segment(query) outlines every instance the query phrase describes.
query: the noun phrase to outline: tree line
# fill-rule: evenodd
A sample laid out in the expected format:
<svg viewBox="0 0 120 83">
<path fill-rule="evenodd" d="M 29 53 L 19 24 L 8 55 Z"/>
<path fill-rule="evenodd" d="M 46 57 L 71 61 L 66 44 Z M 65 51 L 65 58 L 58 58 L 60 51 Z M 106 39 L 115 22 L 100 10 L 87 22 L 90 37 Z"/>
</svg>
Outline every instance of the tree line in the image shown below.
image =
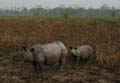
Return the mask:
<svg viewBox="0 0 120 83">
<path fill-rule="evenodd" d="M 68 18 L 72 16 L 85 17 L 101 17 L 110 18 L 108 17 L 116 18 L 120 18 L 120 10 L 119 8 L 115 8 L 113 5 L 113 7 L 109 7 L 109 6 L 105 4 L 103 5 L 99 8 L 87 8 L 89 9 L 82 7 L 68 7 L 60 6 L 53 8 L 42 8 L 41 6 L 37 6 L 33 8 L 28 9 L 28 8 L 25 7 L 21 8 L 15 8 L 11 7 L 10 9 L 0 9 L 0 16 L 61 16 L 65 18 Z"/>
</svg>

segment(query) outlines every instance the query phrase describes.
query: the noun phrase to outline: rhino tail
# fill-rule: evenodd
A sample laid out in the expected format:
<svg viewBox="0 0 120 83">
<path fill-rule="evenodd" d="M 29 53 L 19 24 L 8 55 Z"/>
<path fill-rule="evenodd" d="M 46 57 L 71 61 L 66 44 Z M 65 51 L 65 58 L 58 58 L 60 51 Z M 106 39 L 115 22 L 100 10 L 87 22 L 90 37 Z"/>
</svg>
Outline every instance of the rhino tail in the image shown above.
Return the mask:
<svg viewBox="0 0 120 83">
<path fill-rule="evenodd" d="M 67 49 L 65 45 L 60 41 L 56 42 L 59 46 L 61 49 L 61 54 L 62 56 L 67 55 Z"/>
<path fill-rule="evenodd" d="M 59 47 L 60 45 L 61 51 L 61 55 L 59 61 L 61 67 L 63 67 L 64 63 L 65 64 L 67 53 L 67 49 L 63 43 L 62 42 L 58 42 Z"/>
</svg>

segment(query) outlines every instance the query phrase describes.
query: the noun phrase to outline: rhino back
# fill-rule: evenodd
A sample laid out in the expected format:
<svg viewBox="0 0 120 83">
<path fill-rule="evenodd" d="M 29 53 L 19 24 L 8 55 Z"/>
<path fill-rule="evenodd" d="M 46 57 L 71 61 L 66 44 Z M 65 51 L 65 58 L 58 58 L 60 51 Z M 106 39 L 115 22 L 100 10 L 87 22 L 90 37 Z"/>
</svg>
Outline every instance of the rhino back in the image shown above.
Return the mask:
<svg viewBox="0 0 120 83">
<path fill-rule="evenodd" d="M 43 51 L 47 59 L 47 62 L 51 63 L 49 62 L 55 62 L 59 60 L 61 55 L 62 51 L 60 47 L 57 43 L 50 43 L 52 44 L 47 44 L 42 46 Z"/>
<path fill-rule="evenodd" d="M 41 46 L 43 45 L 39 44 L 37 45 L 35 45 L 31 48 L 34 48 L 35 51 L 41 51 Z"/>
<path fill-rule="evenodd" d="M 78 56 L 84 59 L 88 58 L 88 57 L 91 53 L 92 48 L 90 48 L 92 47 L 88 45 L 84 45 L 82 46 L 78 46 L 77 53 L 78 51 Z"/>
</svg>

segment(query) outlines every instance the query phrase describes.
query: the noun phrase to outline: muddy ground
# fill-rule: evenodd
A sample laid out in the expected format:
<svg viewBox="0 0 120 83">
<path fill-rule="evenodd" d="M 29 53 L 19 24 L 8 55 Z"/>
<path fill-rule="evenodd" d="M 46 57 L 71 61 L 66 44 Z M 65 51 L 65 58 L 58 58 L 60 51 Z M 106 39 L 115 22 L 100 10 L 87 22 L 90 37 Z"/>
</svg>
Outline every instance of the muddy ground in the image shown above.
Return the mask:
<svg viewBox="0 0 120 83">
<path fill-rule="evenodd" d="M 70 63 L 69 64 L 67 63 L 64 69 L 64 71 L 58 71 L 56 68 L 56 66 L 47 66 L 45 67 L 43 72 L 39 72 L 38 74 L 35 74 L 32 68 L 32 66 L 31 62 L 27 62 L 22 60 L 22 56 L 20 60 L 20 57 L 7 58 L 5 57 L 0 57 L 0 83 L 120 83 L 120 71 L 116 69 L 110 69 L 104 68 L 100 66 L 94 65 L 84 64 L 74 65 Z"/>
</svg>

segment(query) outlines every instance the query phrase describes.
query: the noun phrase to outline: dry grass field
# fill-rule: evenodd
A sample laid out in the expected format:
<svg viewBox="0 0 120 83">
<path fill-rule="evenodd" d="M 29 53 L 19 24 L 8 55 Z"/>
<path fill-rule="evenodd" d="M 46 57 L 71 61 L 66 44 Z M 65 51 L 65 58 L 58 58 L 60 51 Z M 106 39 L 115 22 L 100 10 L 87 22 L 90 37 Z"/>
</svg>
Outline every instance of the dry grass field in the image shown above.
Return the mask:
<svg viewBox="0 0 120 83">
<path fill-rule="evenodd" d="M 62 20 L 50 19 L 37 17 L 33 18 L 25 17 L 13 17 L 15 18 L 9 17 L 1 17 L 0 20 L 0 83 L 120 83 L 120 70 L 119 72 L 120 64 L 120 20 L 90 19 L 89 18 L 85 19 L 76 19 L 70 20 L 72 19 Z M 56 40 L 60 40 L 61 41 L 69 48 L 69 46 L 74 46 L 86 44 L 90 44 L 96 47 L 97 61 L 96 65 L 92 66 L 87 64 L 82 64 L 78 66 L 69 64 L 65 66 L 64 72 L 58 72 L 56 69 L 48 67 L 43 72 L 39 74 L 39 77 L 35 77 L 33 74 L 32 67 L 31 63 L 23 61 L 23 52 L 22 46 L 27 45 L 25 46 L 29 47 L 35 44 L 42 43 L 48 43 Z"/>
</svg>

